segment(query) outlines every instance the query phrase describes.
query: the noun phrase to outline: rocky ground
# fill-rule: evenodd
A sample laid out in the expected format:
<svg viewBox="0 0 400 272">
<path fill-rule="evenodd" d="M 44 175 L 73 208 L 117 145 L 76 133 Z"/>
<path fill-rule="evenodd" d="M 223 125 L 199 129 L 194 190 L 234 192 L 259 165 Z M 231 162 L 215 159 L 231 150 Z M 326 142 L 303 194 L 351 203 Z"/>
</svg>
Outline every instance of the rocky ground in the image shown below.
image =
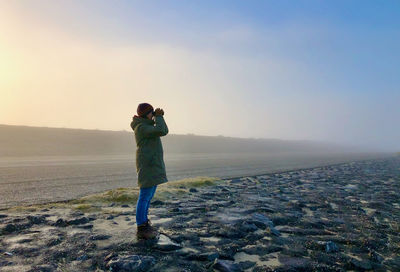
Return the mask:
<svg viewBox="0 0 400 272">
<path fill-rule="evenodd" d="M 0 271 L 352 271 L 400 271 L 400 157 L 363 161 L 266 175 L 217 181 L 208 186 L 182 186 L 180 194 L 172 193 L 162 199 L 153 198 L 148 216 L 161 233 L 157 240 L 136 241 L 135 202 L 115 202 L 92 205 L 87 210 L 48 205 L 37 208 L 0 211 Z"/>
</svg>

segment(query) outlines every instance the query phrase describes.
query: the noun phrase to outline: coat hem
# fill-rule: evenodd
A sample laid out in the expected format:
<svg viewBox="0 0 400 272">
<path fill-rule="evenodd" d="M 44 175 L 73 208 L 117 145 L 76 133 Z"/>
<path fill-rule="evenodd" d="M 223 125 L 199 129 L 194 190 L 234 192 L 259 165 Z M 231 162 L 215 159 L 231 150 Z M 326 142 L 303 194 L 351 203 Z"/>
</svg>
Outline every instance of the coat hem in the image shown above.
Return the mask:
<svg viewBox="0 0 400 272">
<path fill-rule="evenodd" d="M 141 188 L 146 188 L 153 187 L 153 186 L 162 184 L 168 182 L 168 179 L 164 179 L 166 180 L 157 181 L 149 183 L 146 182 L 146 185 L 139 185 L 139 184 L 138 182 L 138 187 Z"/>
</svg>

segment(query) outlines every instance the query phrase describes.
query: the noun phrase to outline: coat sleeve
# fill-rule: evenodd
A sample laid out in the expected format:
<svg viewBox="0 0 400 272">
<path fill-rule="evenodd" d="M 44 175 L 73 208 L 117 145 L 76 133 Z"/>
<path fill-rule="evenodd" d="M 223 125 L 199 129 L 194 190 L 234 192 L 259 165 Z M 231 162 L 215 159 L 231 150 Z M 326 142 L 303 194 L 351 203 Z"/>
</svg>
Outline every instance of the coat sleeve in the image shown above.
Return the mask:
<svg viewBox="0 0 400 272">
<path fill-rule="evenodd" d="M 147 126 L 142 126 L 142 132 L 144 137 L 148 137 L 163 136 L 167 135 L 169 131 L 164 119 L 162 115 L 159 115 L 155 116 L 155 126 L 145 125 Z"/>
</svg>

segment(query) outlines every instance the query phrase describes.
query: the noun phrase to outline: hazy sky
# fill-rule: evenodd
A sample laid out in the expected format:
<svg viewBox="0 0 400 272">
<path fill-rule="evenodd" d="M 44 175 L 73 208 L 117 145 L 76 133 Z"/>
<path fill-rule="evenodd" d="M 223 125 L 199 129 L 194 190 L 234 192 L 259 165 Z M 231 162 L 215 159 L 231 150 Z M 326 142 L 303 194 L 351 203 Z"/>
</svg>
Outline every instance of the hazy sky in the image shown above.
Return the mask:
<svg viewBox="0 0 400 272">
<path fill-rule="evenodd" d="M 266 138 L 321 140 L 370 146 L 388 150 L 400 150 L 400 1 L 309 1 L 54 1 L 13 1 L 1 0 L 0 6 L 0 124 L 121 130 L 130 130 L 131 117 L 135 114 L 138 103 L 145 102 L 163 108 L 170 133 Z"/>
</svg>

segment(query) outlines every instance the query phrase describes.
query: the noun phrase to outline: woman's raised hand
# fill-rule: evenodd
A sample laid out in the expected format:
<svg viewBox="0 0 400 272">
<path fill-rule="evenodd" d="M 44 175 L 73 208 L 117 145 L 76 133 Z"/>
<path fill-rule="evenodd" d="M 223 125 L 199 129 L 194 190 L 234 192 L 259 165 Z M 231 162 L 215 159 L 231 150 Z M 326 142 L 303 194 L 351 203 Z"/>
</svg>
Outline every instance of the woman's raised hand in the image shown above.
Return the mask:
<svg viewBox="0 0 400 272">
<path fill-rule="evenodd" d="M 162 109 L 158 108 L 156 108 L 155 111 L 154 110 L 156 116 L 159 115 L 163 115 L 163 113 Z"/>
</svg>

